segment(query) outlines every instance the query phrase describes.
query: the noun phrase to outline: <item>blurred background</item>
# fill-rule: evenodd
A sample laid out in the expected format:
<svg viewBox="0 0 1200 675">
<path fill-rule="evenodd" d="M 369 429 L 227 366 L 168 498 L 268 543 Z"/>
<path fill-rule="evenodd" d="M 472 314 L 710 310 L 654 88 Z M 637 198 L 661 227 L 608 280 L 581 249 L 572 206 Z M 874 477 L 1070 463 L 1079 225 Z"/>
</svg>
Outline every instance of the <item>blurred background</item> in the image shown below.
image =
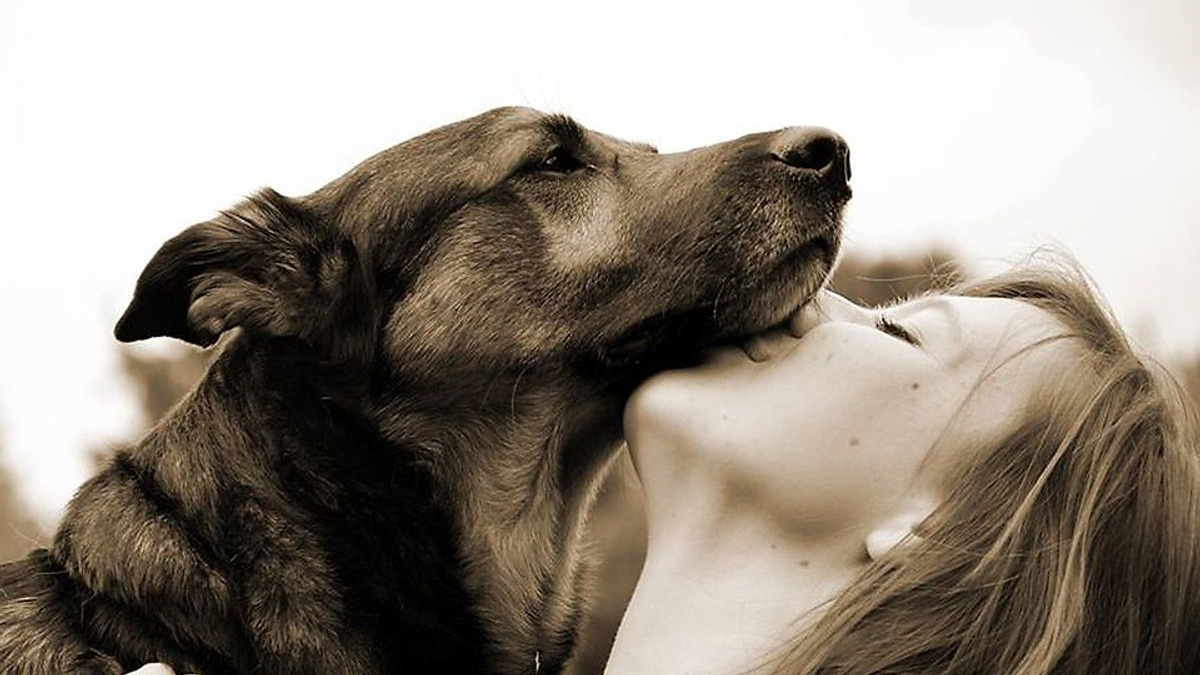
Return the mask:
<svg viewBox="0 0 1200 675">
<path fill-rule="evenodd" d="M 210 2 L 192 6 L 128 1 L 10 0 L 0 5 L 0 402 L 0 556 L 7 560 L 46 540 L 73 490 L 113 448 L 138 438 L 203 372 L 205 355 L 165 341 L 120 348 L 109 336 L 143 266 L 162 241 L 264 185 L 294 196 L 312 191 L 368 155 L 428 129 L 500 105 L 516 104 L 569 113 L 593 129 L 675 151 L 791 124 L 819 124 L 838 130 L 852 145 L 855 195 L 848 214 L 846 252 L 834 286 L 863 301 L 878 302 L 948 279 L 994 272 L 1047 243 L 1068 250 L 1089 270 L 1135 338 L 1200 396 L 1200 304 L 1194 299 L 1200 248 L 1200 4 L 1188 0 L 1015 0 L 999 6 L 943 0 L 760 3 L 752 1 L 679 9 L 616 0 L 592 7 L 546 2 L 411 7 L 403 3 Z M 640 563 L 644 542 L 636 480 L 624 462 L 607 482 L 592 524 L 605 563 L 581 672 L 598 672 Z"/>
</svg>

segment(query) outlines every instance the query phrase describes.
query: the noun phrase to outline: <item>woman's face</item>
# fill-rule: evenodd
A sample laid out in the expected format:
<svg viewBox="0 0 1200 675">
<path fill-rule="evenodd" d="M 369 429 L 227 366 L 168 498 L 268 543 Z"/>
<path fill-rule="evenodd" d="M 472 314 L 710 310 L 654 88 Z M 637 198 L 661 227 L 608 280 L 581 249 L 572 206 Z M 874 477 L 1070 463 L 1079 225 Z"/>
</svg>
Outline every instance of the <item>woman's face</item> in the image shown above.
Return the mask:
<svg viewBox="0 0 1200 675">
<path fill-rule="evenodd" d="M 883 310 L 867 310 L 827 291 L 794 317 L 788 329 L 778 329 L 752 339 L 743 345 L 713 349 L 699 367 L 662 373 L 646 381 L 632 396 L 625 413 L 626 433 L 649 497 L 657 481 L 674 481 L 680 467 L 711 469 L 730 494 L 776 513 L 790 527 L 817 535 L 870 524 L 891 510 L 921 481 L 937 483 L 956 459 L 977 442 L 996 439 L 1015 424 L 1038 383 L 1068 371 L 1061 360 L 1075 358 L 1078 350 L 1065 340 L 1034 344 L 1067 331 L 1050 313 L 1017 300 L 934 295 Z"/>
</svg>

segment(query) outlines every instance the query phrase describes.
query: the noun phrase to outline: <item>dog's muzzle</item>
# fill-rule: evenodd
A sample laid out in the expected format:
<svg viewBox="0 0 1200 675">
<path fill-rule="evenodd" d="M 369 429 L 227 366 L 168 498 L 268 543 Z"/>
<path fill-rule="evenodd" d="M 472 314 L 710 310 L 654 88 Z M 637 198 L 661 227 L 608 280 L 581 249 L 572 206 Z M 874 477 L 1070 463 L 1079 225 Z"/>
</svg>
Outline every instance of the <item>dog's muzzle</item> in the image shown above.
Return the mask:
<svg viewBox="0 0 1200 675">
<path fill-rule="evenodd" d="M 851 175 L 849 145 L 836 133 L 821 127 L 792 127 L 779 132 L 773 142 L 770 152 L 775 159 L 797 171 L 811 173 L 828 187 L 848 192 Z"/>
</svg>

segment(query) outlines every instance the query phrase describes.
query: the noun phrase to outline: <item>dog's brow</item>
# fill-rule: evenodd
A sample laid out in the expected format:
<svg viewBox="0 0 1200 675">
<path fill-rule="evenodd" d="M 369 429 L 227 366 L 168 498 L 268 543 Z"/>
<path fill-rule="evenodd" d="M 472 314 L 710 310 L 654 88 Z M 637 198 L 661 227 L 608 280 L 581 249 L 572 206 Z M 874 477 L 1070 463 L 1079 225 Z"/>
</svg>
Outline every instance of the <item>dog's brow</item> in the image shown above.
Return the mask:
<svg viewBox="0 0 1200 675">
<path fill-rule="evenodd" d="M 579 147 L 586 144 L 587 131 L 584 127 L 568 115 L 562 114 L 552 114 L 543 119 L 542 125 L 546 132 L 564 145 L 570 147 Z"/>
</svg>

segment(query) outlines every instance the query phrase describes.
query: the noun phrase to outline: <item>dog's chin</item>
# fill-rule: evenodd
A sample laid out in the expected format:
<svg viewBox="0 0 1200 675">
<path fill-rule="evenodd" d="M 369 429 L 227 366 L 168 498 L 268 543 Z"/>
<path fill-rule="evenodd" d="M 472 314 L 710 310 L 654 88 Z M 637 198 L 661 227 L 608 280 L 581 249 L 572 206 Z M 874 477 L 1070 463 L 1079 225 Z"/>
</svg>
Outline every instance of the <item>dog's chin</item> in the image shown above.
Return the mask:
<svg viewBox="0 0 1200 675">
<path fill-rule="evenodd" d="M 710 302 L 656 317 L 633 328 L 609 345 L 602 360 L 611 368 L 624 369 L 636 379 L 661 370 L 691 367 L 701 364 L 708 349 L 724 345 L 740 345 L 753 335 L 786 326 L 792 316 L 810 300 L 827 281 L 837 255 L 838 243 L 835 235 L 820 235 L 809 240 L 775 264 L 756 282 L 746 289 L 747 302 L 714 308 Z"/>
<path fill-rule="evenodd" d="M 812 299 L 828 280 L 835 262 L 838 248 L 837 238 L 832 235 L 820 235 L 809 240 L 784 258 L 766 274 L 753 295 L 758 302 L 749 302 L 730 310 L 736 313 L 722 322 L 727 328 L 708 345 L 737 344 L 754 335 L 785 326 L 793 315 Z"/>
</svg>

